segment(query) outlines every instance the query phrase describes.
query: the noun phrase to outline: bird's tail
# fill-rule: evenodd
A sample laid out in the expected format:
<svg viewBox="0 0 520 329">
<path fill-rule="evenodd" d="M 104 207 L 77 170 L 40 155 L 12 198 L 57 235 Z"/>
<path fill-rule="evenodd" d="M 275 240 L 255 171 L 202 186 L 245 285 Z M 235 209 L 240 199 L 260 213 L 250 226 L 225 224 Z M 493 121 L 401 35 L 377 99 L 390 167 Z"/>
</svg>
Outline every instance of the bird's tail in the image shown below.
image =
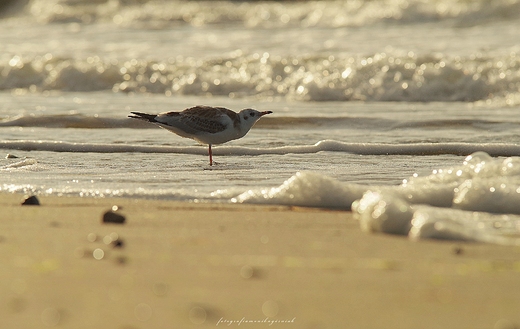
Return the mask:
<svg viewBox="0 0 520 329">
<path fill-rule="evenodd" d="M 148 114 L 139 112 L 130 112 L 135 115 L 129 115 L 128 117 L 142 120 L 154 123 L 154 122 L 158 122 L 155 119 L 157 115 Z"/>
</svg>

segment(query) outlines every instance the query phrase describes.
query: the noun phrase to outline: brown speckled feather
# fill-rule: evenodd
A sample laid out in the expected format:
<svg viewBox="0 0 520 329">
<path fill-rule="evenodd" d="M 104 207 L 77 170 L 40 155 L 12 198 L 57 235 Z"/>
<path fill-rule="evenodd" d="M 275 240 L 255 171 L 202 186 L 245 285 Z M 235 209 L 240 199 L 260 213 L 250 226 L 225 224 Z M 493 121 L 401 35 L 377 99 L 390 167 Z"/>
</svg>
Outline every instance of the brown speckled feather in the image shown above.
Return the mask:
<svg viewBox="0 0 520 329">
<path fill-rule="evenodd" d="M 240 123 L 240 119 L 237 113 L 228 109 L 220 107 L 200 106 L 196 106 L 180 112 L 170 112 L 165 115 L 172 116 L 179 116 L 182 123 L 195 131 L 204 131 L 208 133 L 217 133 L 225 130 L 226 128 L 225 122 L 222 117 L 226 115 L 230 117 L 235 127 L 237 127 Z"/>
</svg>

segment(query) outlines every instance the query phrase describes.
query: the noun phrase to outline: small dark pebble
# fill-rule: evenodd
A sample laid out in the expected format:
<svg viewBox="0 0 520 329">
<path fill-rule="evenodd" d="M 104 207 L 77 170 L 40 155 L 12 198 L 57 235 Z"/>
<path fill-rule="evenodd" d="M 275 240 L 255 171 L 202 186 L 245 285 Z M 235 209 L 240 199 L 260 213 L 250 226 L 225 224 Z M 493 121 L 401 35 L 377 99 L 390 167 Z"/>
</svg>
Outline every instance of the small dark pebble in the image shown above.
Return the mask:
<svg viewBox="0 0 520 329">
<path fill-rule="evenodd" d="M 115 262 L 120 265 L 124 265 L 128 263 L 128 258 L 125 256 L 119 256 L 115 258 Z"/>
<path fill-rule="evenodd" d="M 453 254 L 458 255 L 464 254 L 463 253 L 464 251 L 462 247 L 458 246 L 454 246 L 452 249 Z"/>
<path fill-rule="evenodd" d="M 38 198 L 35 196 L 28 196 L 30 197 L 26 197 L 24 201 L 23 200 L 22 205 L 40 205 Z"/>
<path fill-rule="evenodd" d="M 122 224 L 124 223 L 126 219 L 124 216 L 117 213 L 113 211 L 108 211 L 103 214 L 103 218 L 102 219 L 103 223 L 113 223 Z"/>
<path fill-rule="evenodd" d="M 8 159 L 14 159 L 19 158 L 19 157 L 12 154 L 7 154 L 5 158 Z"/>
<path fill-rule="evenodd" d="M 111 241 L 113 242 L 111 243 L 114 248 L 123 248 L 124 246 L 124 241 L 120 239 L 116 239 L 118 240 Z"/>
</svg>

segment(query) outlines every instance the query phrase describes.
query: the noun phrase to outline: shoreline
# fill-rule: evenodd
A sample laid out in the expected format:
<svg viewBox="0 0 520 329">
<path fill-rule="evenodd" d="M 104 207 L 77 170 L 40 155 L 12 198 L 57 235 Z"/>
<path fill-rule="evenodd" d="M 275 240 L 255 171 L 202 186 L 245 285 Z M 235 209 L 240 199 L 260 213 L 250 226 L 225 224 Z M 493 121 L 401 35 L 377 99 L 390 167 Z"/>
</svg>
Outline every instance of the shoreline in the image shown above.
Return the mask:
<svg viewBox="0 0 520 329">
<path fill-rule="evenodd" d="M 21 206 L 22 194 L 0 193 L 0 252 L 4 261 L 0 271 L 0 289 L 4 302 L 0 315 L 10 328 L 59 327 L 90 328 L 134 328 L 179 326 L 190 327 L 235 327 L 241 319 L 241 327 L 252 328 L 278 327 L 289 328 L 385 328 L 509 328 L 520 323 L 520 297 L 517 292 L 520 287 L 520 248 L 516 247 L 444 241 L 427 241 L 413 242 L 402 236 L 363 233 L 351 212 L 298 207 L 209 203 L 189 203 L 141 199 L 38 196 L 41 206 Z M 126 219 L 124 224 L 102 224 L 102 215 L 116 204 Z"/>
</svg>

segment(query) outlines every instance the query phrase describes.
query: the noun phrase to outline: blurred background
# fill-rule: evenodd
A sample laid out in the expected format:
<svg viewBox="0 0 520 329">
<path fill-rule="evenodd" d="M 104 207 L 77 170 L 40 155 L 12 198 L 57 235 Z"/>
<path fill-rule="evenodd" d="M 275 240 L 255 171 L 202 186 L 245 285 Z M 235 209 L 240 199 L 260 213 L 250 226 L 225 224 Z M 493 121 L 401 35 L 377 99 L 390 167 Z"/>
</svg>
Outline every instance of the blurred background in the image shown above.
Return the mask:
<svg viewBox="0 0 520 329">
<path fill-rule="evenodd" d="M 518 105 L 520 87 L 519 58 L 520 2 L 516 0 L 431 0 L 270 1 L 64 0 L 3 0 L 1 6 L 2 18 L 0 22 L 0 89 L 39 92 L 47 90 L 74 91 L 103 91 L 205 96 L 250 97 L 266 100 L 278 98 L 302 101 L 457 101 L 470 102 L 481 101 L 503 105 Z"/>
</svg>

